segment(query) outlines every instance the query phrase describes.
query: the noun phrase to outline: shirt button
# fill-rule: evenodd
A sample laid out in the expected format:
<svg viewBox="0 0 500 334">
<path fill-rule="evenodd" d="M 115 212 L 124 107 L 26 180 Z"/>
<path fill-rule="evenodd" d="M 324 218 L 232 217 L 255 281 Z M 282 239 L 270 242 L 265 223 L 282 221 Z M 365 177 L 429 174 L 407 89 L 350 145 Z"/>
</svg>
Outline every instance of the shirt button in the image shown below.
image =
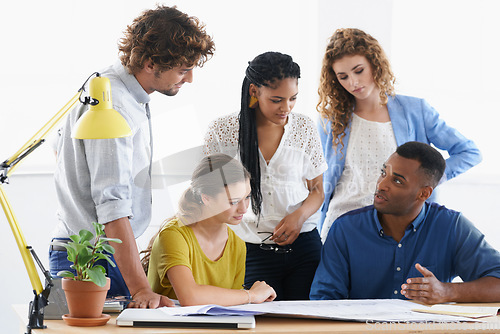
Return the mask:
<svg viewBox="0 0 500 334">
<path fill-rule="evenodd" d="M 398 247 L 401 248 L 402 246 L 402 244 L 398 244 Z"/>
<path fill-rule="evenodd" d="M 272 193 L 270 192 L 268 192 L 268 195 L 272 195 Z"/>
<path fill-rule="evenodd" d="M 394 294 L 397 295 L 398 293 L 398 291 L 396 290 L 394 290 Z"/>
<path fill-rule="evenodd" d="M 402 268 L 398 267 L 396 269 L 398 272 L 402 270 L 400 269 Z"/>
</svg>

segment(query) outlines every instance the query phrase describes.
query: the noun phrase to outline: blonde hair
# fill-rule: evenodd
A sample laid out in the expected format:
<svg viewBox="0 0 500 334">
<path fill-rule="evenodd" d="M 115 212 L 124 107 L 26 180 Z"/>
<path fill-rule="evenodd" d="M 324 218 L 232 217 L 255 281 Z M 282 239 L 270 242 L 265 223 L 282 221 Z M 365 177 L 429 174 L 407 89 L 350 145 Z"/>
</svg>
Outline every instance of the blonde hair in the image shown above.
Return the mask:
<svg viewBox="0 0 500 334">
<path fill-rule="evenodd" d="M 240 162 L 227 155 L 221 153 L 217 153 L 203 158 L 193 172 L 190 185 L 180 197 L 178 205 L 178 211 L 175 216 L 165 220 L 156 234 L 151 239 L 146 249 L 141 251 L 142 256 L 141 263 L 147 274 L 153 243 L 163 228 L 173 219 L 178 218 L 181 224 L 188 225 L 197 222 L 201 217 L 203 210 L 202 194 L 214 197 L 224 191 L 228 185 L 240 182 L 244 182 L 250 179 L 250 175 Z"/>
<path fill-rule="evenodd" d="M 383 105 L 387 104 L 388 99 L 387 95 L 394 96 L 394 85 L 395 79 L 388 59 L 384 51 L 378 41 L 370 35 L 358 29 L 350 28 L 343 28 L 335 31 L 329 40 L 323 60 L 320 78 L 320 83 L 318 91 L 319 97 L 319 102 L 317 105 L 317 110 L 324 119 L 323 127 L 326 133 L 331 129 L 326 129 L 326 123 L 330 120 L 333 134 L 333 146 L 337 148 L 339 144 L 343 147 L 344 145 L 343 140 L 347 126 L 352 116 L 355 104 L 355 100 L 354 96 L 344 89 L 338 80 L 333 69 L 333 63 L 345 56 L 358 55 L 366 57 L 371 66 L 374 81 L 376 85 L 380 90 L 380 100 Z"/>
</svg>

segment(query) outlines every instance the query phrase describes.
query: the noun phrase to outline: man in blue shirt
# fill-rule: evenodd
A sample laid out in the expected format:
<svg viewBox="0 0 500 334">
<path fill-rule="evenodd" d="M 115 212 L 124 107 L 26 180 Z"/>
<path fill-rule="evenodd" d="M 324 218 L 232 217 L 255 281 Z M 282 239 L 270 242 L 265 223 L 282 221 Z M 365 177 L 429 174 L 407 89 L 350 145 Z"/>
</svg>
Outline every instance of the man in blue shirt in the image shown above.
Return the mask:
<svg viewBox="0 0 500 334">
<path fill-rule="evenodd" d="M 460 213 L 426 201 L 440 180 L 445 168 L 445 162 L 440 153 L 429 145 L 417 142 L 408 142 L 398 147 L 385 163 L 378 181 L 373 205 L 349 212 L 337 219 L 330 230 L 322 251 L 322 256 L 311 288 L 310 299 L 356 299 L 387 298 L 412 299 L 429 304 L 449 302 L 500 302 L 500 254 L 485 241 L 483 235 Z M 461 276 L 463 283 L 450 283 L 457 276 Z"/>
</svg>

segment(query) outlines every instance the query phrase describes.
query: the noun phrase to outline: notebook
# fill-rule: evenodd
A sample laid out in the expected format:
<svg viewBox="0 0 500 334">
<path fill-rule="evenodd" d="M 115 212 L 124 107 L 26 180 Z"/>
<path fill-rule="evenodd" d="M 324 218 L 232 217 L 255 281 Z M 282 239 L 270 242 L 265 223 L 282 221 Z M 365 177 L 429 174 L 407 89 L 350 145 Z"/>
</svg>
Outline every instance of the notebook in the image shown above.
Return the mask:
<svg viewBox="0 0 500 334">
<path fill-rule="evenodd" d="M 170 315 L 166 314 L 159 309 L 134 309 L 130 308 L 122 311 L 116 319 L 116 325 L 121 326 L 146 327 L 161 327 L 184 328 L 206 328 L 229 329 L 246 329 L 255 328 L 255 319 L 253 315 L 239 316 L 221 316 L 199 315 L 190 315 L 186 316 L 174 315 Z"/>
</svg>

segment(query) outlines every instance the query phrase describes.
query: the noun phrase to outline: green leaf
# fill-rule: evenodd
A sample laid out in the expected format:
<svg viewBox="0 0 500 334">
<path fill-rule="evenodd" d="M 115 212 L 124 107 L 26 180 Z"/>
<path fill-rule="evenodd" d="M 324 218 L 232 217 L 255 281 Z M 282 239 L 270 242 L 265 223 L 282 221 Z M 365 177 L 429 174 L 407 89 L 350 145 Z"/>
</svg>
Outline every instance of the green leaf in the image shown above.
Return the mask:
<svg viewBox="0 0 500 334">
<path fill-rule="evenodd" d="M 96 222 L 91 223 L 93 224 L 96 235 L 97 236 L 104 235 L 104 225 L 101 224 Z"/>
<path fill-rule="evenodd" d="M 115 250 L 111 245 L 107 244 L 103 244 L 102 247 L 105 251 L 111 254 L 114 254 L 115 252 Z"/>
<path fill-rule="evenodd" d="M 122 243 L 122 241 L 120 239 L 116 238 L 111 238 L 103 237 L 99 240 L 110 242 Z"/>
<path fill-rule="evenodd" d="M 95 283 L 97 285 L 101 287 L 103 287 L 106 283 L 106 277 L 104 273 L 104 268 L 101 266 L 95 266 L 87 271 L 87 273 L 91 281 Z"/>
<path fill-rule="evenodd" d="M 116 267 L 116 264 L 111 260 L 111 256 L 107 254 L 101 254 L 103 253 L 99 254 L 99 259 L 105 259 L 112 267 Z"/>
<path fill-rule="evenodd" d="M 81 244 L 86 247 L 91 247 L 92 249 L 93 245 L 90 241 L 86 240 Z"/>
<path fill-rule="evenodd" d="M 64 270 L 63 271 L 59 271 L 57 274 L 57 276 L 62 277 L 74 278 L 74 274 L 70 271 Z"/>
<path fill-rule="evenodd" d="M 75 247 L 72 246 L 74 245 L 70 245 L 68 244 L 67 248 L 66 246 L 67 252 L 67 257 L 68 261 L 69 261 L 74 263 L 76 259 L 77 253 L 78 253 Z"/>
<path fill-rule="evenodd" d="M 85 241 L 89 241 L 93 239 L 94 236 L 93 236 L 92 232 L 91 232 L 87 230 L 83 229 L 79 231 L 80 239 L 80 243 L 84 243 Z"/>
<path fill-rule="evenodd" d="M 78 235 L 72 235 L 69 237 L 73 242 L 78 243 L 80 242 L 80 236 Z"/>
<path fill-rule="evenodd" d="M 85 266 L 87 263 L 91 261 L 93 257 L 91 252 L 89 252 L 87 248 L 83 248 L 78 254 L 77 263 L 77 265 L 81 266 Z"/>
<path fill-rule="evenodd" d="M 95 261 L 105 259 L 111 266 L 116 267 L 109 254 L 114 254 L 116 249 L 107 243 L 112 242 L 121 243 L 121 240 L 116 238 L 107 238 L 104 233 L 105 226 L 96 222 L 92 222 L 95 233 L 95 240 L 93 245 L 94 234 L 85 229 L 80 230 L 78 234 L 70 236 L 71 241 L 66 244 L 60 244 L 67 249 L 68 256 L 68 260 L 73 263 L 70 267 L 78 273 L 74 275 L 76 280 L 90 280 L 100 286 L 105 285 L 105 268 L 99 265 L 95 265 Z M 73 276 L 72 272 L 60 272 L 64 275 Z M 108 252 L 105 254 L 102 252 Z"/>
</svg>

